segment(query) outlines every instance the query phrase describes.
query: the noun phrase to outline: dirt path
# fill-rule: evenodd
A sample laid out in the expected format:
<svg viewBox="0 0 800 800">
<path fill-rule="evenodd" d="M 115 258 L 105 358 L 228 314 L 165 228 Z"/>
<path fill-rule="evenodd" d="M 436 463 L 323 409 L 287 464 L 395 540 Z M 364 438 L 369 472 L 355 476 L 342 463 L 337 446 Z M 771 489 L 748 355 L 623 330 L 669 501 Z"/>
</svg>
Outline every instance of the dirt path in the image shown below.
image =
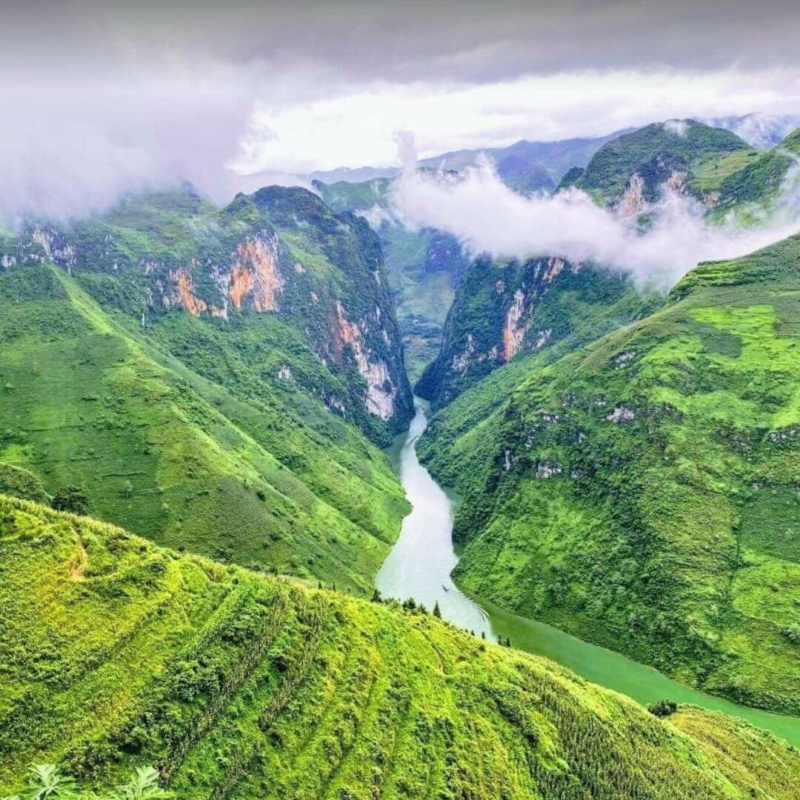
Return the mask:
<svg viewBox="0 0 800 800">
<path fill-rule="evenodd" d="M 88 565 L 89 558 L 88 553 L 79 535 L 75 537 L 79 550 L 79 559 L 78 563 L 72 566 L 69 573 L 71 579 L 78 581 L 82 581 L 85 580 L 85 572 Z"/>
</svg>

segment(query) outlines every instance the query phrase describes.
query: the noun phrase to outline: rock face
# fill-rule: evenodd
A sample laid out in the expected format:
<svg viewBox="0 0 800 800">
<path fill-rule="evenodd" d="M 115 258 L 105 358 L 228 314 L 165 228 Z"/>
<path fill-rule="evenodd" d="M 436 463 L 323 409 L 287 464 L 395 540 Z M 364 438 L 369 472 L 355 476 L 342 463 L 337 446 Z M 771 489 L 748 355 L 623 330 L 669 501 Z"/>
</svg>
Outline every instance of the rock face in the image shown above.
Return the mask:
<svg viewBox="0 0 800 800">
<path fill-rule="evenodd" d="M 418 394 L 432 401 L 435 409 L 441 407 L 494 370 L 522 354 L 546 351 L 556 345 L 567 348 L 634 319 L 654 298 L 642 298 L 622 275 L 570 263 L 558 258 L 538 258 L 523 262 L 482 257 L 474 262 L 457 293 L 446 324 L 440 354 L 425 371 L 416 388 Z"/>
<path fill-rule="evenodd" d="M 3 241 L 2 264 L 51 261 L 68 271 L 98 301 L 134 317 L 146 326 L 158 324 L 163 317 L 178 313 L 237 327 L 236 320 L 275 316 L 291 327 L 312 351 L 330 378 L 303 385 L 302 371 L 296 377 L 299 386 L 323 398 L 327 406 L 356 423 L 375 440 L 385 442 L 405 425 L 413 412 L 410 387 L 405 374 L 402 344 L 387 284 L 380 243 L 365 221 L 348 214 L 335 215 L 318 197 L 302 189 L 270 187 L 249 196 L 239 195 L 226 209 L 215 208 L 190 191 L 127 199 L 105 216 L 61 228 L 49 225 L 32 225 L 16 242 Z"/>
</svg>

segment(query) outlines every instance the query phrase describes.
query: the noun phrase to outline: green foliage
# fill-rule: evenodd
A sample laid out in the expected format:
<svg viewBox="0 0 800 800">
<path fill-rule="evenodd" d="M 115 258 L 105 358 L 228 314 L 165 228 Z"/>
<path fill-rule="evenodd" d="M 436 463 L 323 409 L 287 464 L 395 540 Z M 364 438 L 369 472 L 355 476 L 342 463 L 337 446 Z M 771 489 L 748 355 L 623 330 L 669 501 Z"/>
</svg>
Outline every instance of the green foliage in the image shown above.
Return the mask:
<svg viewBox="0 0 800 800">
<path fill-rule="evenodd" d="M 47 496 L 41 481 L 34 474 L 27 470 L 10 464 L 0 463 L 0 493 L 36 502 L 46 502 Z"/>
<path fill-rule="evenodd" d="M 678 709 L 678 705 L 676 702 L 668 700 L 662 700 L 654 704 L 648 706 L 648 711 L 655 716 L 661 718 L 668 717 L 676 713 Z"/>
<path fill-rule="evenodd" d="M 51 494 L 66 486 L 82 486 L 93 514 L 167 545 L 268 571 L 289 573 L 366 592 L 398 531 L 407 504 L 386 457 L 362 435 L 386 445 L 411 415 L 411 395 L 402 360 L 402 347 L 386 282 L 379 241 L 362 219 L 335 214 L 310 192 L 274 188 L 239 197 L 220 211 L 189 190 L 127 198 L 105 215 L 62 227 L 34 225 L 9 244 L 18 264 L 0 274 L 0 417 L 0 461 L 0 491 L 45 500 L 18 468 L 31 470 Z M 366 401 L 377 393 L 395 406 L 376 414 Z M 57 507 L 84 513 L 87 508 L 60 494 Z"/>
<path fill-rule="evenodd" d="M 22 795 L 3 798 L 3 800 L 46 800 L 46 798 L 62 798 L 66 800 L 153 800 L 171 798 L 172 794 L 158 786 L 158 772 L 151 767 L 141 767 L 136 769 L 130 781 L 109 792 L 94 793 L 81 791 L 74 780 L 59 773 L 54 765 L 44 764 L 32 767 L 28 791 Z"/>
<path fill-rule="evenodd" d="M 87 515 L 89 508 L 89 500 L 85 492 L 81 488 L 73 486 L 68 486 L 60 489 L 56 492 L 51 502 L 52 508 L 58 511 L 63 511 L 81 515 Z"/>
<path fill-rule="evenodd" d="M 799 713 L 800 693 L 796 646 L 786 632 L 795 621 L 800 597 L 800 554 L 797 531 L 800 460 L 799 350 L 797 344 L 800 239 L 796 237 L 737 261 L 701 265 L 677 286 L 667 307 L 549 365 L 537 357 L 511 364 L 469 390 L 435 417 L 420 449 L 436 475 L 456 487 L 464 500 L 457 513 L 455 535 L 467 546 L 455 575 L 465 588 L 525 616 L 534 617 L 652 665 L 680 679 L 745 704 Z"/>
<path fill-rule="evenodd" d="M 0 498 L 0 649 L 4 679 L 0 683 L 0 791 L 24 796 L 30 763 L 55 763 L 100 797 L 155 797 L 155 773 L 144 769 L 114 795 L 104 787 L 126 781 L 135 764 L 153 764 L 174 797 L 373 797 L 569 798 L 682 800 L 686 797 L 741 800 L 754 788 L 773 800 L 793 800 L 800 753 L 763 732 L 696 709 L 683 709 L 663 722 L 626 698 L 593 686 L 549 662 L 480 641 L 430 615 L 402 611 L 396 603 L 379 604 L 166 551 L 112 526 L 57 513 L 25 501 Z M 85 551 L 87 559 L 83 576 L 71 568 Z"/>
</svg>

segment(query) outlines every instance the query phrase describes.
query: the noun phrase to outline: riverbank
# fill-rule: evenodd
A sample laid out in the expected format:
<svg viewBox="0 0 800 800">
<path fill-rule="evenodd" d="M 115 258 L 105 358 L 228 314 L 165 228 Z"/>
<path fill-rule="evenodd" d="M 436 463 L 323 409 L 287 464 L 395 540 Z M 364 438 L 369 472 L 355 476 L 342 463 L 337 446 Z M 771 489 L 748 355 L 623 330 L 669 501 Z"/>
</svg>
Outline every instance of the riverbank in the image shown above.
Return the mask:
<svg viewBox="0 0 800 800">
<path fill-rule="evenodd" d="M 430 610 L 438 602 L 443 618 L 455 625 L 491 640 L 510 638 L 514 647 L 553 660 L 588 680 L 647 704 L 666 699 L 728 713 L 769 731 L 800 748 L 800 719 L 749 708 L 702 692 L 674 681 L 656 670 L 633 661 L 618 653 L 582 641 L 548 625 L 510 613 L 481 598 L 470 597 L 459 589 L 450 576 L 458 561 L 452 542 L 454 500 L 433 478 L 417 458 L 416 443 L 427 427 L 427 403 L 417 399 L 415 416 L 407 433 L 396 441 L 389 453 L 413 510 L 405 518 L 399 539 L 376 577 L 376 587 L 385 596 L 402 600 L 410 597 Z"/>
</svg>

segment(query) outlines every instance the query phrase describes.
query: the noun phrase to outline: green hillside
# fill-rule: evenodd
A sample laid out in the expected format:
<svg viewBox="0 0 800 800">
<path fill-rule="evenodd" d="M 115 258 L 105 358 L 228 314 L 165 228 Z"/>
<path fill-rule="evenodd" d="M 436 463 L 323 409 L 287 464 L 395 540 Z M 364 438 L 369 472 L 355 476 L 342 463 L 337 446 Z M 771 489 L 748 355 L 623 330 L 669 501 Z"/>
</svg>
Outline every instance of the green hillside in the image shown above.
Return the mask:
<svg viewBox="0 0 800 800">
<path fill-rule="evenodd" d="M 87 493 L 90 513 L 167 545 L 266 570 L 274 570 L 371 591 L 371 580 L 396 537 L 407 503 L 386 458 L 355 426 L 384 444 L 407 418 L 409 390 L 403 370 L 401 347 L 375 237 L 361 220 L 333 215 L 310 193 L 265 190 L 217 212 L 189 193 L 131 199 L 107 215 L 64 230 L 35 226 L 15 241 L 5 241 L 7 269 L 0 270 L 0 463 L 29 470 L 50 497 L 70 485 Z M 20 473 L 1 468 L 0 484 L 24 497 L 37 497 L 20 485 Z"/>
<path fill-rule="evenodd" d="M 718 204 L 721 211 L 739 205 L 753 203 L 761 203 L 774 199 L 783 185 L 790 168 L 798 163 L 797 159 L 800 155 L 800 129 L 797 129 L 777 146 L 769 151 L 749 160 L 745 167 L 728 175 L 719 184 L 718 189 L 719 195 Z"/>
<path fill-rule="evenodd" d="M 693 120 L 674 120 L 666 123 L 655 123 L 607 142 L 595 154 L 583 172 L 572 171 L 562 182 L 561 187 L 571 185 L 585 190 L 603 204 L 628 200 L 631 205 L 658 200 L 663 184 L 668 181 L 677 181 L 692 193 L 702 197 L 713 189 L 720 178 L 747 165 L 749 161 L 758 159 L 761 155 L 736 135 L 724 129 L 711 127 Z"/>
<path fill-rule="evenodd" d="M 421 450 L 435 473 L 457 487 L 464 498 L 456 520 L 456 536 L 467 546 L 455 575 L 464 587 L 519 613 L 542 620 L 650 664 L 682 680 L 747 704 L 796 713 L 800 712 L 800 599 L 799 398 L 800 238 L 793 238 L 741 260 L 701 265 L 677 286 L 665 308 L 541 369 L 541 362 L 518 360 L 465 393 L 435 418 Z"/>
<path fill-rule="evenodd" d="M 594 687 L 549 662 L 484 643 L 420 611 L 375 604 L 167 551 L 113 527 L 0 497 L 0 792 L 21 791 L 29 763 L 56 763 L 88 788 L 120 782 L 135 765 L 152 764 L 180 800 L 207 798 L 497 798 L 753 798 L 796 800 L 800 753 L 771 736 L 716 714 L 688 707 L 662 720 L 622 696 Z"/>
</svg>

